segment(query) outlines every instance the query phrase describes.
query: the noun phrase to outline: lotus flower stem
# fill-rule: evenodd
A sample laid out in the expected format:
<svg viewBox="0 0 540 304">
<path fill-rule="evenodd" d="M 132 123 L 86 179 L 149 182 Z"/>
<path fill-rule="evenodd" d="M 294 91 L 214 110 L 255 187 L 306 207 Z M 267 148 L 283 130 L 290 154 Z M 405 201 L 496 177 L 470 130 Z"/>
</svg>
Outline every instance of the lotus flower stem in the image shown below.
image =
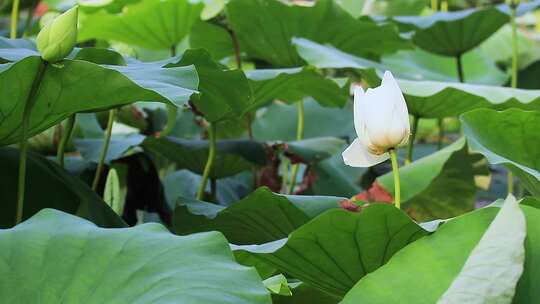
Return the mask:
<svg viewBox="0 0 540 304">
<path fill-rule="evenodd" d="M 174 128 L 178 111 L 178 109 L 176 106 L 167 104 L 167 122 L 165 128 L 160 132 L 159 137 L 164 137 L 171 133 Z M 170 56 L 175 58 L 176 54 L 176 47 L 174 44 L 170 49 Z"/>
<path fill-rule="evenodd" d="M 198 189 L 196 198 L 199 200 L 203 200 L 206 187 L 215 159 L 216 153 L 216 127 L 215 123 L 210 123 L 210 125 L 208 128 L 209 152 L 206 164 L 203 173 L 202 179 Z"/>
<path fill-rule="evenodd" d="M 11 17 L 10 30 L 10 38 L 12 39 L 16 39 L 17 37 L 17 31 L 19 12 L 19 6 L 20 0 L 13 0 L 12 5 Z"/>
<path fill-rule="evenodd" d="M 76 119 L 76 114 L 74 114 L 69 117 L 64 130 L 62 133 L 62 135 L 57 151 L 57 161 L 62 168 L 64 168 L 65 152 L 65 148 L 71 137 Z"/>
<path fill-rule="evenodd" d="M 456 55 L 456 62 L 458 81 L 461 83 L 465 83 L 464 74 L 462 62 L 462 56 L 463 55 L 460 54 Z"/>
<path fill-rule="evenodd" d="M 413 160 L 413 154 L 414 144 L 420 118 L 414 114 L 412 118 L 413 120 L 411 131 L 411 135 L 409 139 L 407 150 L 407 157 L 405 163 L 406 164 L 410 164 Z"/>
<path fill-rule="evenodd" d="M 391 162 L 394 180 L 394 189 L 395 187 L 394 196 L 394 200 L 396 208 L 400 209 L 400 203 L 401 199 L 400 190 L 400 181 L 399 170 L 399 166 L 397 158 L 397 153 L 396 148 L 393 148 L 388 151 L 390 155 Z"/>
<path fill-rule="evenodd" d="M 167 122 L 165 128 L 159 133 L 159 137 L 164 137 L 170 134 L 174 128 L 178 111 L 177 107 L 173 105 L 167 104 Z"/>
<path fill-rule="evenodd" d="M 25 185 L 26 175 L 26 168 L 28 144 L 28 131 L 30 120 L 30 116 L 38 95 L 40 86 L 48 64 L 46 61 L 41 60 L 30 90 L 23 112 L 22 125 L 22 138 L 20 144 L 19 166 L 18 181 L 17 206 L 16 213 L 16 225 L 22 221 L 24 206 Z"/>
<path fill-rule="evenodd" d="M 99 182 L 103 169 L 105 160 L 112 135 L 112 129 L 114 121 L 116 114 L 116 109 L 111 109 L 113 110 L 109 110 L 108 121 L 104 139 L 104 143 L 101 151 L 99 160 L 93 181 L 92 186 L 92 190 L 96 191 L 99 184 Z"/>
<path fill-rule="evenodd" d="M 431 0 L 431 8 L 433 12 L 437 12 L 438 10 L 438 0 Z"/>
<path fill-rule="evenodd" d="M 298 118 L 297 123 L 297 133 L 296 140 L 300 140 L 303 139 L 304 129 L 304 119 L 305 115 L 304 112 L 304 104 L 302 100 L 298 102 L 297 103 L 297 114 Z M 295 185 L 299 167 L 299 164 L 293 164 L 292 167 L 290 186 L 289 185 L 288 193 L 291 194 L 293 193 Z"/>
<path fill-rule="evenodd" d="M 439 133 L 437 143 L 437 150 L 441 150 L 443 146 L 444 138 L 445 134 L 444 125 L 444 120 L 443 118 L 439 118 L 437 121 Z"/>
<path fill-rule="evenodd" d="M 511 69 L 512 67 L 511 82 L 511 88 L 517 88 L 518 74 L 518 43 L 516 19 L 516 10 L 518 3 L 519 5 L 519 0 L 512 0 L 510 4 L 511 13 L 510 20 L 512 31 L 512 62 Z M 512 194 L 514 191 L 514 179 L 512 171 L 507 171 L 507 190 L 508 194 Z"/>
<path fill-rule="evenodd" d="M 443 0 L 441 3 L 441 11 L 444 12 L 448 12 L 448 2 L 447 0 Z"/>
</svg>

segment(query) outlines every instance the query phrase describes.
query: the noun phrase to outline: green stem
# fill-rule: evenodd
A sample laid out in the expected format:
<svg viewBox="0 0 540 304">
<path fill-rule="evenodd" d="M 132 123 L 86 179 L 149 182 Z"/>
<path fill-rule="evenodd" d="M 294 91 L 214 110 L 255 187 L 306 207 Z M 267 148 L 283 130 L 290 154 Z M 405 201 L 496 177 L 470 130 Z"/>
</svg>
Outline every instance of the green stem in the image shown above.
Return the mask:
<svg viewBox="0 0 540 304">
<path fill-rule="evenodd" d="M 174 128 L 178 111 L 178 109 L 176 106 L 167 104 L 167 122 L 165 127 L 160 133 L 159 137 L 164 137 L 170 134 Z M 172 45 L 170 49 L 170 56 L 175 58 L 176 54 L 176 46 Z"/>
<path fill-rule="evenodd" d="M 209 151 L 208 158 L 204 169 L 202 179 L 197 192 L 197 199 L 201 201 L 204 197 L 204 195 L 209 176 L 212 169 L 216 154 L 216 127 L 215 123 L 211 123 L 208 129 Z"/>
<path fill-rule="evenodd" d="M 509 194 L 513 194 L 514 190 L 514 180 L 513 173 L 510 171 L 508 171 L 507 174 L 507 193 Z"/>
<path fill-rule="evenodd" d="M 12 39 L 16 39 L 17 37 L 17 31 L 19 12 L 19 6 L 20 0 L 13 0 L 12 7 L 11 15 L 10 34 L 10 38 Z"/>
<path fill-rule="evenodd" d="M 464 83 L 465 81 L 464 76 L 464 72 L 462 62 L 462 56 L 463 55 L 460 54 L 456 55 L 456 64 L 458 80 L 460 83 Z"/>
<path fill-rule="evenodd" d="M 65 150 L 65 148 L 71 137 L 75 122 L 76 118 L 76 114 L 74 114 L 69 117 L 64 130 L 62 133 L 62 135 L 57 151 L 57 161 L 62 168 L 64 168 Z"/>
<path fill-rule="evenodd" d="M 444 126 L 444 120 L 443 118 L 439 118 L 437 121 L 439 133 L 437 141 L 437 149 L 440 150 L 441 150 L 443 146 L 445 133 Z"/>
<path fill-rule="evenodd" d="M 405 163 L 408 164 L 412 162 L 413 160 L 413 154 L 414 144 L 417 132 L 419 121 L 420 118 L 416 116 L 413 116 L 413 122 L 411 131 L 411 135 L 409 139 L 408 147 L 407 152 L 407 157 Z"/>
<path fill-rule="evenodd" d="M 297 133 L 296 140 L 301 140 L 303 139 L 304 131 L 305 117 L 304 108 L 304 104 L 302 100 L 298 102 L 297 103 L 297 113 L 298 117 L 297 120 Z M 290 186 L 289 185 L 288 193 L 291 194 L 293 193 L 299 168 L 299 164 L 294 164 L 292 167 Z"/>
<path fill-rule="evenodd" d="M 286 193 L 287 189 L 288 181 L 288 176 L 289 172 L 288 168 L 289 164 L 289 159 L 285 157 L 283 157 L 281 165 L 282 177 L 282 184 L 281 188 L 284 193 Z"/>
<path fill-rule="evenodd" d="M 512 30 L 512 59 L 511 87 L 516 89 L 518 78 L 518 43 L 516 19 L 516 9 L 519 1 L 515 1 L 513 0 L 510 5 L 511 13 L 510 21 Z M 513 194 L 514 190 L 514 179 L 512 171 L 508 171 L 507 176 L 507 194 Z"/>
<path fill-rule="evenodd" d="M 389 153 L 391 158 L 391 162 L 393 174 L 395 190 L 394 193 L 394 199 L 395 205 L 399 210 L 400 208 L 400 199 L 401 201 L 400 194 L 400 181 L 399 170 L 399 166 L 397 158 L 397 152 L 395 148 L 389 150 Z"/>
<path fill-rule="evenodd" d="M 444 0 L 443 0 L 441 4 L 441 11 L 444 12 L 448 12 L 448 1 Z"/>
<path fill-rule="evenodd" d="M 516 89 L 518 78 L 518 45 L 517 28 L 515 19 L 516 17 L 516 9 L 517 3 L 513 1 L 511 6 L 511 16 L 510 20 L 512 29 L 512 70 L 511 87 Z"/>
<path fill-rule="evenodd" d="M 23 111 L 22 126 L 22 138 L 20 144 L 19 166 L 18 181 L 17 203 L 16 216 L 16 224 L 20 223 L 22 220 L 24 208 L 25 183 L 26 177 L 26 168 L 28 145 L 28 131 L 30 120 L 30 116 L 38 95 L 40 86 L 42 81 L 48 64 L 46 61 L 40 60 L 39 66 L 35 76 Z"/>
<path fill-rule="evenodd" d="M 93 181 L 92 186 L 92 190 L 96 191 L 99 184 L 99 182 L 104 166 L 105 159 L 107 154 L 112 134 L 112 128 L 116 113 L 116 109 L 111 109 L 113 110 L 109 110 L 109 113 L 107 126 L 104 139 L 104 144 L 101 151 L 99 160 Z"/>
<path fill-rule="evenodd" d="M 176 106 L 167 104 L 167 122 L 165 128 L 160 132 L 159 137 L 164 137 L 170 134 L 174 128 L 178 111 L 178 109 Z"/>
<path fill-rule="evenodd" d="M 438 0 L 431 0 L 431 7 L 432 11 L 437 12 L 438 8 Z"/>
</svg>

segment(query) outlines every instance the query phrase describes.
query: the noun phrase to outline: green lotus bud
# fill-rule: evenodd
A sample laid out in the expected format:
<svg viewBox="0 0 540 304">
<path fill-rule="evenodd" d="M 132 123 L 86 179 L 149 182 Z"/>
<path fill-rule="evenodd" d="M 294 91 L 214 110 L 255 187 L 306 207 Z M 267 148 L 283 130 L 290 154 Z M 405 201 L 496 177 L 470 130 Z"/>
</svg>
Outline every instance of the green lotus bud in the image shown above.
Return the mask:
<svg viewBox="0 0 540 304">
<path fill-rule="evenodd" d="M 43 59 L 49 62 L 56 62 L 65 58 L 72 50 L 76 44 L 77 36 L 77 29 L 78 7 L 75 6 L 48 23 L 39 33 L 36 40 L 37 47 Z"/>
</svg>

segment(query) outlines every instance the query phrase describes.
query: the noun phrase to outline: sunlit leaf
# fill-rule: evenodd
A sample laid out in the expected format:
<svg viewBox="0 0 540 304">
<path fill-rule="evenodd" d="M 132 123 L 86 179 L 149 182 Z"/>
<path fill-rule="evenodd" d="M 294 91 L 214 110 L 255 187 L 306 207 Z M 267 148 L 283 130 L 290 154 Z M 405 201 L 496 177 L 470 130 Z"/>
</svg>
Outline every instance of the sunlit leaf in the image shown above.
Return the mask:
<svg viewBox="0 0 540 304">
<path fill-rule="evenodd" d="M 39 298 L 39 303 L 58 303 L 64 301 L 72 303 L 112 303 L 117 302 L 144 303 L 169 303 L 173 302 L 198 303 L 271 303 L 270 297 L 255 271 L 235 263 L 227 243 L 221 234 L 212 232 L 183 237 L 173 235 L 164 227 L 158 224 L 146 224 L 124 229 L 102 229 L 87 221 L 56 210 L 46 209 L 25 222 L 11 229 L 0 230 L 0 254 L 5 262 L 0 265 L 0 291 L 5 295 L 4 302 L 9 303 L 34 302 Z M 25 288 L 18 288 L 23 281 Z"/>
</svg>

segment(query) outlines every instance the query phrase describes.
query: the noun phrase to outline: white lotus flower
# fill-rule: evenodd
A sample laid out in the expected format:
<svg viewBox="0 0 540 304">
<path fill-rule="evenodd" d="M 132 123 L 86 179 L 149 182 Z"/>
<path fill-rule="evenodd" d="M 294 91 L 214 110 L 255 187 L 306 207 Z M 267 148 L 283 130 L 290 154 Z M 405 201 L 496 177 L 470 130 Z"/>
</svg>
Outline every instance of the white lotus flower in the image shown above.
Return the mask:
<svg viewBox="0 0 540 304">
<path fill-rule="evenodd" d="M 356 138 L 353 142 L 342 154 L 345 164 L 355 167 L 367 167 L 375 165 L 389 159 L 389 155 L 388 150 L 406 143 L 410 134 L 409 116 L 408 111 L 404 97 L 396 81 L 390 71 L 385 71 L 381 85 L 375 89 L 368 88 L 366 92 L 359 86 L 355 87 L 354 92 L 354 123 L 358 138 Z"/>
</svg>

